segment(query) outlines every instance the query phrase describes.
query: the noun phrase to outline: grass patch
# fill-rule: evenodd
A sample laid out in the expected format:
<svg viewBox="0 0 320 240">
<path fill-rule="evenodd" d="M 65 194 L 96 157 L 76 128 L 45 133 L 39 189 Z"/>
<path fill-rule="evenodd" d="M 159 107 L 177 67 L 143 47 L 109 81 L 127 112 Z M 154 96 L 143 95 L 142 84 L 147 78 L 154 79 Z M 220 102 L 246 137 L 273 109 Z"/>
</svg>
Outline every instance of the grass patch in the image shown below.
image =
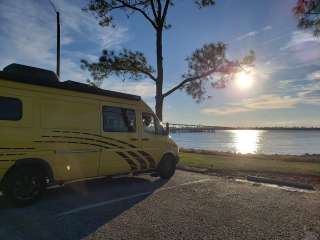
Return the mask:
<svg viewBox="0 0 320 240">
<path fill-rule="evenodd" d="M 263 157 L 260 155 L 248 155 L 216 153 L 213 154 L 203 153 L 180 152 L 180 160 L 179 164 L 186 166 L 210 169 L 211 170 L 223 171 L 256 172 L 261 173 L 265 172 L 270 173 L 278 173 L 300 175 L 311 175 L 320 176 L 320 161 L 316 161 L 300 156 L 284 157 L 280 155 L 264 155 Z"/>
</svg>

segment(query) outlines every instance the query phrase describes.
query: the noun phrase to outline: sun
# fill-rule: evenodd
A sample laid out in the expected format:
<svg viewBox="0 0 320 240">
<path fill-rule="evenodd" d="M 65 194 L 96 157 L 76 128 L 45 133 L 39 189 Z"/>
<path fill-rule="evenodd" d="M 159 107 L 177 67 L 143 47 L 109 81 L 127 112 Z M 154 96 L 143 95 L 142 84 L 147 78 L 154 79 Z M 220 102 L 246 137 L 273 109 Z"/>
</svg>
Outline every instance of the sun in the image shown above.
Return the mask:
<svg viewBox="0 0 320 240">
<path fill-rule="evenodd" d="M 235 78 L 237 86 L 242 89 L 247 89 L 251 87 L 253 85 L 254 81 L 253 76 L 250 72 L 244 71 L 237 73 Z"/>
</svg>

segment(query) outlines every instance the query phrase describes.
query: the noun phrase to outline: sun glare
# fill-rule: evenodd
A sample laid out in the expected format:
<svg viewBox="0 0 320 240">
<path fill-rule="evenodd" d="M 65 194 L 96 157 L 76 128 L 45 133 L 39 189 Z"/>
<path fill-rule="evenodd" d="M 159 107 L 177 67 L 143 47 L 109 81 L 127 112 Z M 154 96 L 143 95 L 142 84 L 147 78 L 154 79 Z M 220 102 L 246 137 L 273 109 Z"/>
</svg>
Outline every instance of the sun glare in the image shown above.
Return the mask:
<svg viewBox="0 0 320 240">
<path fill-rule="evenodd" d="M 236 84 L 237 84 L 239 88 L 243 89 L 247 89 L 251 87 L 253 84 L 254 79 L 253 78 L 252 74 L 249 73 L 251 72 L 247 72 L 244 71 L 240 72 L 236 75 Z"/>
<path fill-rule="evenodd" d="M 250 153 L 253 154 L 257 152 L 259 148 L 259 144 L 262 133 L 262 131 L 258 130 L 232 130 L 230 131 L 233 135 L 233 136 L 235 144 L 235 149 L 237 153 L 246 154 Z"/>
</svg>

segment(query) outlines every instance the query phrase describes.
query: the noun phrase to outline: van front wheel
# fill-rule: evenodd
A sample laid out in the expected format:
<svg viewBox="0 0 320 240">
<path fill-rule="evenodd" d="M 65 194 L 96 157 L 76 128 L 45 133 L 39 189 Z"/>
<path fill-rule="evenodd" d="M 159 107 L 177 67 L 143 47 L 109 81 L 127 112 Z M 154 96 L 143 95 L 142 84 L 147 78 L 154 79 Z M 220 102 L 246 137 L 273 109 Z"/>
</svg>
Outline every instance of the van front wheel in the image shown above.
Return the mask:
<svg viewBox="0 0 320 240">
<path fill-rule="evenodd" d="M 169 155 L 165 155 L 160 162 L 158 166 L 158 172 L 159 176 L 163 179 L 167 179 L 171 178 L 174 174 L 176 169 L 176 160 L 173 156 Z"/>
<path fill-rule="evenodd" d="M 4 190 L 4 194 L 9 201 L 19 206 L 24 206 L 32 203 L 39 198 L 45 189 L 45 178 L 39 169 L 32 166 L 22 166 L 12 170 L 6 178 L 5 183 Z"/>
</svg>

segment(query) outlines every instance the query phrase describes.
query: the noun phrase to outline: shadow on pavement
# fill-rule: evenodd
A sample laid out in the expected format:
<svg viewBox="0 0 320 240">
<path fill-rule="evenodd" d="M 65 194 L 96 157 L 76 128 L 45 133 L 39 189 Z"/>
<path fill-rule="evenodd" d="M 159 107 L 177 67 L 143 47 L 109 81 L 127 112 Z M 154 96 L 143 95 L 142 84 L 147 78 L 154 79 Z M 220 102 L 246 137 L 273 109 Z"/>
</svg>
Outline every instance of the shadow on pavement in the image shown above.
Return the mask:
<svg viewBox="0 0 320 240">
<path fill-rule="evenodd" d="M 157 178 L 143 177 L 124 177 L 115 179 L 109 178 L 105 178 L 92 181 L 72 183 L 63 187 L 48 190 L 43 197 L 43 198 L 33 205 L 23 208 L 15 208 L 6 202 L 0 197 L 0 234 L 0 239 L 80 239 L 92 233 L 96 230 L 127 210 L 150 196 L 153 192 L 168 182 Z M 70 214 L 69 210 L 76 210 Z M 96 208 L 96 204 L 102 204 Z M 132 198 L 129 196 L 137 196 Z"/>
</svg>

